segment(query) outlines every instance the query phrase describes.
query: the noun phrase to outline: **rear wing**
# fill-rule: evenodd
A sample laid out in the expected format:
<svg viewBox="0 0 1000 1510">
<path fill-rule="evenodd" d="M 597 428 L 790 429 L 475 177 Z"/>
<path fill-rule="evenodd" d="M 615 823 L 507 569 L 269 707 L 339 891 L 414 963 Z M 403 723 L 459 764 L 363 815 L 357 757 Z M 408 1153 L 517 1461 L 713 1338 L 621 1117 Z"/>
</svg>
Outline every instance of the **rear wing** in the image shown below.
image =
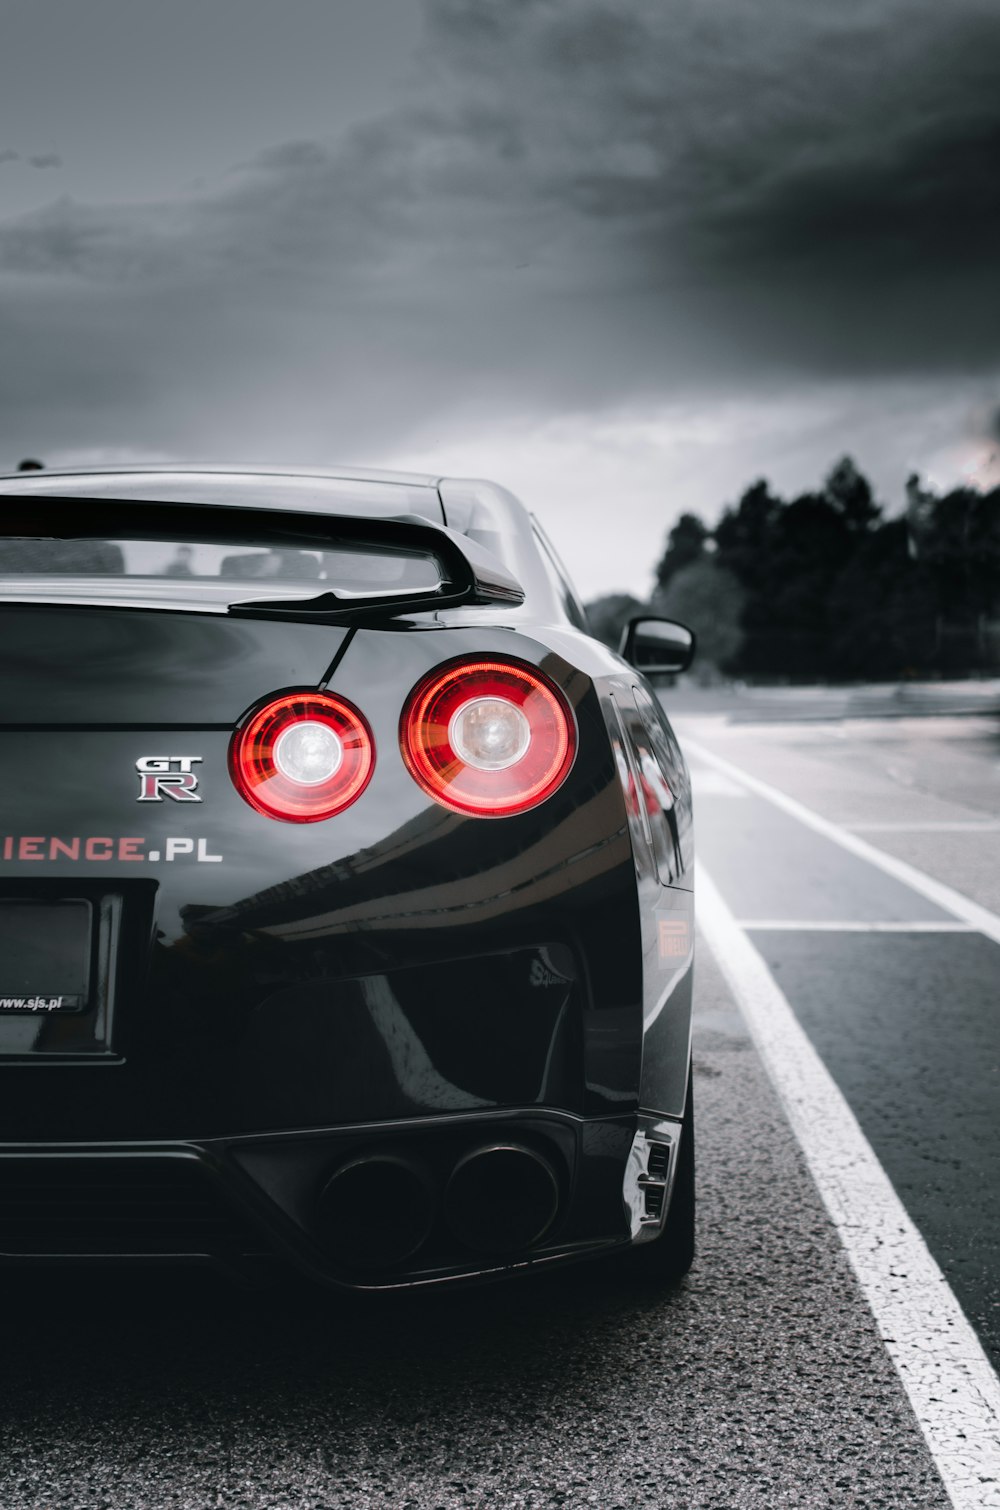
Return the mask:
<svg viewBox="0 0 1000 1510">
<path fill-rule="evenodd" d="M 0 601 L 69 602 L 221 612 L 239 616 L 290 618 L 345 625 L 464 605 L 519 606 L 525 590 L 492 551 L 453 530 L 414 514 L 387 518 L 280 511 L 253 507 L 0 494 Z M 214 562 L 206 572 L 149 566 L 157 545 Z M 224 549 L 250 546 L 250 555 L 222 555 Z"/>
</svg>

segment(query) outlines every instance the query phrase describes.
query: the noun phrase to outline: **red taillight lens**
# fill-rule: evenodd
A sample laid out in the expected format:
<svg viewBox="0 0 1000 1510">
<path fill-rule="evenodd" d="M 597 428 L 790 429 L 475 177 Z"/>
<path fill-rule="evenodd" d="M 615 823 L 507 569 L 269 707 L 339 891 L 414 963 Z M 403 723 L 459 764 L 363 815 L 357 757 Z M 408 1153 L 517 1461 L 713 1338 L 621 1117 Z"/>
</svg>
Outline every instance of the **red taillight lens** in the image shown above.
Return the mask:
<svg viewBox="0 0 1000 1510">
<path fill-rule="evenodd" d="M 534 668 L 518 662 L 491 660 L 468 660 L 437 669 L 412 691 L 404 708 L 400 728 L 401 750 L 410 772 L 425 791 L 443 805 L 463 813 L 486 817 L 506 816 L 526 811 L 546 799 L 561 785 L 572 765 L 576 748 L 576 725 L 565 695 Z"/>
<path fill-rule="evenodd" d="M 311 822 L 329 818 L 353 803 L 366 787 L 374 766 L 374 741 L 369 726 L 360 713 L 344 700 L 324 694 L 303 691 L 276 697 L 249 714 L 232 738 L 229 755 L 231 776 L 238 791 L 251 806 L 269 817 L 294 822 Z"/>
</svg>

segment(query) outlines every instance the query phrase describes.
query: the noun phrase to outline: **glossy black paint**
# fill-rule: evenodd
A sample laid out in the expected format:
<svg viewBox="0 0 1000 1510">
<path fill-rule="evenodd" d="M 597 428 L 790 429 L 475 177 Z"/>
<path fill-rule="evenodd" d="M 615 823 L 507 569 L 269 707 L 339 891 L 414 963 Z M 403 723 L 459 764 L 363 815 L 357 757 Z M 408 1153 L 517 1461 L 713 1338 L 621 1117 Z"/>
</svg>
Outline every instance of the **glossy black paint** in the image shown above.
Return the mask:
<svg viewBox="0 0 1000 1510">
<path fill-rule="evenodd" d="M 528 595 L 523 607 L 459 609 L 358 627 L 113 608 L 4 603 L 0 608 L 3 807 L 0 822 L 0 898 L 88 898 L 98 918 L 99 985 L 87 1014 L 32 1020 L 0 1012 L 0 1153 L 28 1156 L 77 1157 L 77 1170 L 140 1169 L 153 1152 L 170 1156 L 181 1184 L 189 1174 L 261 1242 L 340 1284 L 392 1283 L 491 1268 L 448 1236 L 440 1218 L 419 1257 L 388 1277 L 351 1274 L 325 1256 L 316 1228 L 316 1193 L 341 1161 L 381 1148 L 417 1150 L 439 1201 L 453 1166 L 483 1137 L 517 1137 L 550 1165 L 561 1192 L 558 1223 L 532 1253 L 534 1261 L 627 1242 L 621 1176 L 640 1109 L 680 1120 L 685 1100 L 690 1025 L 692 870 L 690 794 L 683 760 L 657 702 L 634 669 L 571 625 L 537 562 L 519 562 Z M 566 783 L 543 805 L 510 819 L 465 818 L 434 804 L 407 774 L 398 745 L 398 719 L 408 691 L 434 666 L 462 655 L 519 657 L 562 687 L 578 721 L 578 755 Z M 249 808 L 226 770 L 230 733 L 247 708 L 266 695 L 302 687 L 328 687 L 361 708 L 375 735 L 375 772 L 360 800 L 332 820 L 300 825 L 277 822 Z M 198 756 L 199 802 L 138 803 L 137 759 L 166 754 Z M 211 1250 L 222 1259 L 254 1247 L 230 1234 Z M 4 1241 L 0 1214 L 0 1252 L 34 1251 Z"/>
</svg>

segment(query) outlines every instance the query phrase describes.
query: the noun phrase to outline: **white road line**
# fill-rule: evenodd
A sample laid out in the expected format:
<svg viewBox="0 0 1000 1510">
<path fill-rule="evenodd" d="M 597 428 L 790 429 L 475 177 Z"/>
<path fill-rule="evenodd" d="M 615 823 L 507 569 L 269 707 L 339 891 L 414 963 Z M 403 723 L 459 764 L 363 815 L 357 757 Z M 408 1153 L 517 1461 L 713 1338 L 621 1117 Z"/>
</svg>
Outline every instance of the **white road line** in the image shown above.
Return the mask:
<svg viewBox="0 0 1000 1510">
<path fill-rule="evenodd" d="M 736 925 L 746 931 L 796 931 L 910 934 L 939 933 L 968 933 L 974 931 L 969 924 L 958 921 L 896 921 L 880 922 L 816 920 L 812 921 L 771 919 L 764 920 L 739 919 Z"/>
<path fill-rule="evenodd" d="M 820 1194 L 856 1274 L 886 1348 L 896 1368 L 955 1510 L 1000 1510 L 1000 1384 L 974 1332 L 846 1103 L 756 949 L 739 927 L 714 884 L 699 863 L 696 884 L 699 925 L 745 1017 L 759 1054 L 784 1106 Z"/>
<path fill-rule="evenodd" d="M 1000 943 L 1000 917 L 946 885 L 903 861 L 882 851 L 807 807 L 778 789 L 745 772 L 739 767 L 693 740 L 685 738 L 682 746 L 699 760 L 710 764 L 852 854 L 872 864 L 925 897 L 975 930 Z"/>
</svg>

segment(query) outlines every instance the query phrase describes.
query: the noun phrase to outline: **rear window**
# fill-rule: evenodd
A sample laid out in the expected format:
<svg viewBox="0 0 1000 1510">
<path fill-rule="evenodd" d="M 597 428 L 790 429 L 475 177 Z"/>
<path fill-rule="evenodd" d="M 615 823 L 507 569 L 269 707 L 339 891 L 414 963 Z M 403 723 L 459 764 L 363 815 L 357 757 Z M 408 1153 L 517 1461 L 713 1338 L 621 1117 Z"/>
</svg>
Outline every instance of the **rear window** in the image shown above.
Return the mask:
<svg viewBox="0 0 1000 1510">
<path fill-rule="evenodd" d="M 383 547 L 375 543 L 339 544 L 331 549 L 232 541 L 68 538 L 9 536 L 0 539 L 0 595 L 44 585 L 48 594 L 76 593 L 90 581 L 117 597 L 116 585 L 154 597 L 243 600 L 249 596 L 285 594 L 308 596 L 330 590 L 345 598 L 433 590 L 441 584 L 441 564 L 434 556 L 394 545 Z"/>
</svg>

